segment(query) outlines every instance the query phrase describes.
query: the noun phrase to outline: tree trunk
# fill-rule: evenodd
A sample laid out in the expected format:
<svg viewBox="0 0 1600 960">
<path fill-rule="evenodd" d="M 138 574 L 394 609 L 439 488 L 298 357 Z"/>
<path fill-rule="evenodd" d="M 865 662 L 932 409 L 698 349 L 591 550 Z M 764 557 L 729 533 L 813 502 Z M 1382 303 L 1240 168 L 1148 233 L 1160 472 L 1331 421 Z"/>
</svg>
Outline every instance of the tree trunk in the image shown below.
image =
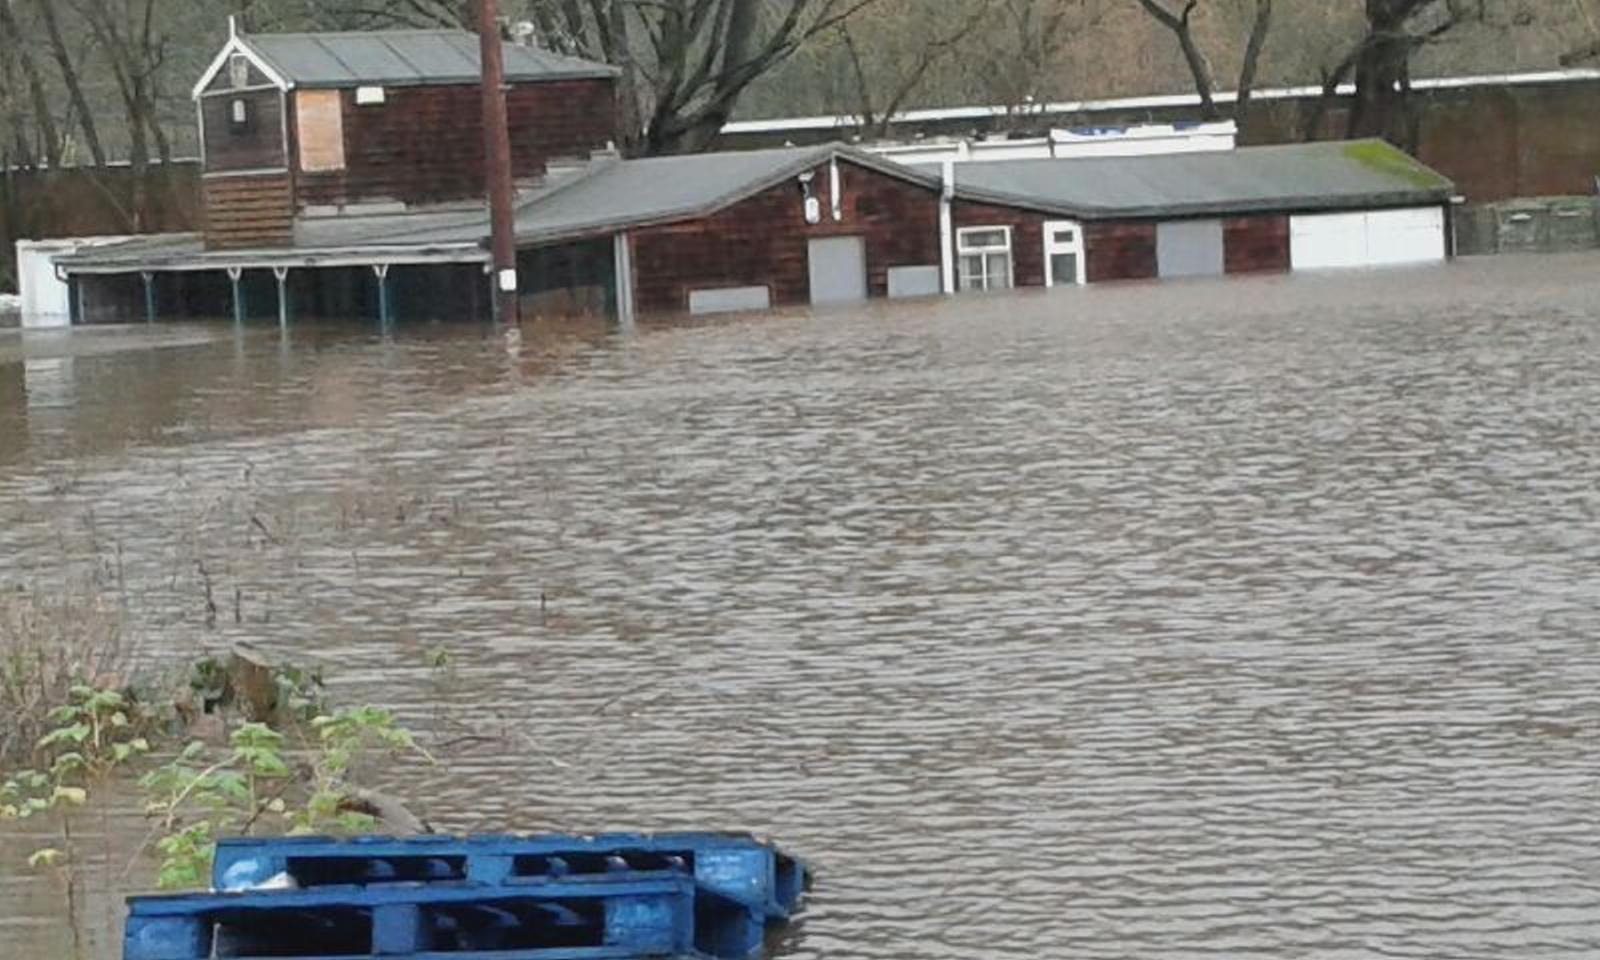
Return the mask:
<svg viewBox="0 0 1600 960">
<path fill-rule="evenodd" d="M 632 38 L 625 5 L 617 0 L 613 0 L 606 9 L 608 28 L 606 32 L 610 44 L 609 61 L 621 70 L 617 86 L 620 103 L 620 125 L 626 142 L 624 147 L 630 147 L 638 139 L 641 123 L 641 110 L 638 68 L 632 45 Z"/>
<path fill-rule="evenodd" d="M 1173 14 L 1156 0 L 1138 0 L 1142 7 L 1159 23 L 1174 34 L 1179 43 L 1201 103 L 1201 115 L 1205 121 L 1215 121 L 1221 119 L 1221 114 L 1215 103 L 1215 86 L 1211 67 L 1194 38 L 1191 19 L 1199 0 L 1187 0 L 1181 14 Z"/>
<path fill-rule="evenodd" d="M 1413 46 L 1412 39 L 1396 30 L 1373 35 L 1357 57 L 1355 64 L 1355 92 L 1346 132 L 1348 138 L 1382 137 L 1399 146 L 1406 146 L 1406 92 L 1409 88 L 1409 64 Z"/>
<path fill-rule="evenodd" d="M 1244 55 L 1238 83 L 1235 117 L 1239 140 L 1248 142 L 1247 134 L 1251 123 L 1251 108 L 1259 64 L 1271 26 L 1273 10 L 1272 0 L 1256 0 L 1256 11 L 1251 32 Z"/>
<path fill-rule="evenodd" d="M 99 136 L 94 114 L 85 97 L 78 73 L 64 39 L 54 5 L 58 0 L 34 0 L 47 29 L 52 55 L 56 62 L 91 157 L 98 168 L 106 165 L 106 156 Z"/>
<path fill-rule="evenodd" d="M 33 57 L 28 43 L 23 37 L 8 0 L 0 0 L 0 32 L 14 39 L 10 41 L 13 53 L 26 79 L 31 103 L 38 144 L 48 166 L 53 170 L 60 167 L 62 145 L 50 107 L 48 95 L 37 63 Z"/>
</svg>

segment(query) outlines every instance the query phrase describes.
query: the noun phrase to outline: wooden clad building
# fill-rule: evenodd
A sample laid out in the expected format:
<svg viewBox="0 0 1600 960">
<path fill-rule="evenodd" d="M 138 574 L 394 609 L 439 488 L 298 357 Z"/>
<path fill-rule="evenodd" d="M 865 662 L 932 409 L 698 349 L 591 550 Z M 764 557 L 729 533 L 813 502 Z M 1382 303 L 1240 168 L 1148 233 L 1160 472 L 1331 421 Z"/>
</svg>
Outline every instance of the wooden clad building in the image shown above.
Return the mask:
<svg viewBox="0 0 1600 960">
<path fill-rule="evenodd" d="M 908 164 L 842 144 L 626 160 L 605 149 L 617 136 L 613 68 L 508 44 L 509 116 L 516 179 L 520 290 L 530 319 L 560 312 L 604 313 L 625 326 L 638 316 L 706 313 L 1114 281 L 1431 262 L 1450 256 L 1452 183 L 1399 150 L 1378 141 L 1332 142 L 1143 156 Z M 55 262 L 71 280 L 76 322 L 183 315 L 230 311 L 239 322 L 272 310 L 283 325 L 295 316 L 375 312 L 384 319 L 477 315 L 490 300 L 476 37 L 458 31 L 232 37 L 194 89 L 205 152 L 206 227 L 203 234 L 141 238 L 95 246 Z"/>
<path fill-rule="evenodd" d="M 485 190 L 477 37 L 467 32 L 435 30 L 336 34 L 234 34 L 195 87 L 204 166 L 205 240 L 210 249 L 246 249 L 291 246 L 296 223 L 311 217 L 407 210 L 425 206 L 480 200 Z M 616 140 L 615 69 L 525 46 L 507 44 L 505 52 L 514 175 L 524 188 L 539 185 L 553 158 L 584 158 Z"/>
</svg>

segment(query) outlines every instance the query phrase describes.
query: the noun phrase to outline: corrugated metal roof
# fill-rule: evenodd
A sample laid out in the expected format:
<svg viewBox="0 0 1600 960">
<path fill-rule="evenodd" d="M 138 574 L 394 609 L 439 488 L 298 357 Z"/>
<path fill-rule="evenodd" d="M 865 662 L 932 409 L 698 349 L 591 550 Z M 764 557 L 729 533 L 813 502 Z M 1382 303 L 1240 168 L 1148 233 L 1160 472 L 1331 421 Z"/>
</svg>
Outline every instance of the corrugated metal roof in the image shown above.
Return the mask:
<svg viewBox="0 0 1600 960">
<path fill-rule="evenodd" d="M 820 146 L 640 159 L 598 161 L 590 171 L 519 204 L 515 230 L 520 241 L 544 241 L 705 215 L 829 160 L 833 156 L 937 187 L 937 178 L 842 145 Z M 464 241 L 475 228 L 480 239 L 487 231 L 487 225 L 465 226 L 429 237 Z"/>
<path fill-rule="evenodd" d="M 293 84 L 304 87 L 393 86 L 478 82 L 480 75 L 478 38 L 470 32 L 449 30 L 247 35 L 240 40 Z M 616 76 L 617 70 L 612 67 L 531 47 L 507 43 L 504 47 L 507 80 L 514 82 Z"/>
<path fill-rule="evenodd" d="M 1269 211 L 1280 212 L 1352 209 L 1444 202 L 1455 191 L 1449 180 L 1381 141 L 1353 141 L 1141 157 L 971 162 L 956 165 L 957 193 L 961 198 L 1063 214 L 1078 219 L 1210 216 Z M 848 146 L 823 146 L 632 160 L 599 159 L 586 172 L 521 199 L 515 227 L 521 243 L 547 242 L 703 216 L 829 161 L 830 156 L 939 189 L 940 166 L 909 167 Z M 63 267 L 85 269 L 193 269 L 238 263 L 312 266 L 327 261 L 481 260 L 490 225 L 483 207 L 474 205 L 448 209 L 307 219 L 297 224 L 295 248 L 268 251 L 206 252 L 198 236 L 144 238 L 62 259 Z"/>
<path fill-rule="evenodd" d="M 1130 157 L 994 161 L 956 164 L 956 195 L 970 199 L 1066 213 L 1085 220 L 1124 217 L 1177 217 L 1267 211 L 1306 211 L 1441 202 L 1454 193 L 1451 181 L 1383 141 L 1367 140 L 1243 148 L 1231 151 Z M 922 165 L 924 172 L 938 171 L 938 166 Z"/>
<path fill-rule="evenodd" d="M 834 152 L 831 146 L 655 158 L 616 162 L 518 210 L 517 237 L 531 239 L 600 230 L 609 226 L 661 222 L 712 211 L 785 177 L 824 162 Z"/>
</svg>

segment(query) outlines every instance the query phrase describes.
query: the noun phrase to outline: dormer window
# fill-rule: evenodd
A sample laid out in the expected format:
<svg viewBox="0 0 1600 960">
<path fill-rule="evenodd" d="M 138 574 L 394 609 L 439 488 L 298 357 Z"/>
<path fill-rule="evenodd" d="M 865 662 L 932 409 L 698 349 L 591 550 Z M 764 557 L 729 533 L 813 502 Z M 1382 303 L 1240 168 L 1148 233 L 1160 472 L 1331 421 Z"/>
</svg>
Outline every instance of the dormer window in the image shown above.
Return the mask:
<svg viewBox="0 0 1600 960">
<path fill-rule="evenodd" d="M 235 54 L 229 60 L 229 75 L 231 86 L 235 89 L 241 89 L 249 85 L 250 77 L 250 60 L 246 56 Z"/>
</svg>

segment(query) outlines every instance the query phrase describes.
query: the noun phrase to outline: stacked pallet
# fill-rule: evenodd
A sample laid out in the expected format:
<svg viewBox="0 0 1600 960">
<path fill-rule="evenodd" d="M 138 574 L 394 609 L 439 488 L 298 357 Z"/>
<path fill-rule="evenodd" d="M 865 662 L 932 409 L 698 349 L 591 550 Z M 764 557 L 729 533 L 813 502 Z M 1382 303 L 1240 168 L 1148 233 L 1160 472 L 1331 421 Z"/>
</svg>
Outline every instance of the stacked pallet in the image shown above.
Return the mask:
<svg viewBox="0 0 1600 960">
<path fill-rule="evenodd" d="M 667 957 L 745 960 L 760 955 L 769 929 L 787 922 L 797 910 L 809 877 L 803 864 L 774 847 L 744 836 L 713 834 L 478 837 L 239 839 L 218 844 L 211 894 L 129 898 L 123 960 L 244 960 L 376 958 L 425 958 L 429 960 L 614 960 Z"/>
</svg>

